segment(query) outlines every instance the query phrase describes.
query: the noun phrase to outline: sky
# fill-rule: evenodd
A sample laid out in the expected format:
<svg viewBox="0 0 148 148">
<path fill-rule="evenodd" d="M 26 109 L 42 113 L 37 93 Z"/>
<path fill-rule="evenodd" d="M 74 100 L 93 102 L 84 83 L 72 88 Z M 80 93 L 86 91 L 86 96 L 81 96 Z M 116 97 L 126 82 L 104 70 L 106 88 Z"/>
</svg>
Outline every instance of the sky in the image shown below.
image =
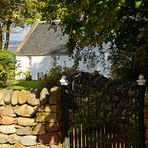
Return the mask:
<svg viewBox="0 0 148 148">
<path fill-rule="evenodd" d="M 19 44 L 20 44 L 24 37 L 27 33 L 29 29 L 29 27 L 24 28 L 16 27 L 17 28 L 12 28 L 10 35 L 10 38 L 8 50 L 12 52 L 15 52 Z"/>
<path fill-rule="evenodd" d="M 10 36 L 10 41 L 21 41 L 24 37 L 29 29 L 29 27 L 22 28 L 18 27 L 15 27 L 17 28 L 13 28 L 11 31 Z"/>
</svg>

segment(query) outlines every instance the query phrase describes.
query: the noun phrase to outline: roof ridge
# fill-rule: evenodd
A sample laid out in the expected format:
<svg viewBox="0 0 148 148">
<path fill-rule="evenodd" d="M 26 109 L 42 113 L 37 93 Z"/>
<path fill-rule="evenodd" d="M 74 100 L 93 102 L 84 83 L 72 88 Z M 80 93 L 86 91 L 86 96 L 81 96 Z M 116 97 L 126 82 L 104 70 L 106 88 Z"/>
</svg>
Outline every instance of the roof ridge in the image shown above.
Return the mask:
<svg viewBox="0 0 148 148">
<path fill-rule="evenodd" d="M 37 20 L 36 21 L 31 27 L 28 31 L 23 39 L 16 50 L 16 52 L 19 52 L 20 50 L 23 46 L 27 40 L 28 40 L 32 33 L 40 22 L 44 22 L 43 21 Z"/>
<path fill-rule="evenodd" d="M 60 23 L 62 21 L 58 20 L 54 20 L 50 21 L 43 20 L 45 21 L 40 21 L 37 23 L 51 23 L 49 24 L 56 23 Z"/>
</svg>

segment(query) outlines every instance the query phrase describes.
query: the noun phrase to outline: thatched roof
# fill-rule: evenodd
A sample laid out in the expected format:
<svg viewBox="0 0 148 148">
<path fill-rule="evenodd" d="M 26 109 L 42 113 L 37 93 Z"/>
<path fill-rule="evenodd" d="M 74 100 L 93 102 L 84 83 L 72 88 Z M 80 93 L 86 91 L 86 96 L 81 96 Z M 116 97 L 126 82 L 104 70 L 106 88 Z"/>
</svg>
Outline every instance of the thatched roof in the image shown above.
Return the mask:
<svg viewBox="0 0 148 148">
<path fill-rule="evenodd" d="M 41 55 L 57 55 L 66 54 L 66 48 L 65 46 L 68 39 L 68 36 L 63 36 L 61 30 L 60 26 L 58 22 L 50 23 L 43 21 L 37 21 L 37 22 L 33 24 L 31 28 L 17 49 L 16 53 L 17 52 L 20 55 Z"/>
</svg>

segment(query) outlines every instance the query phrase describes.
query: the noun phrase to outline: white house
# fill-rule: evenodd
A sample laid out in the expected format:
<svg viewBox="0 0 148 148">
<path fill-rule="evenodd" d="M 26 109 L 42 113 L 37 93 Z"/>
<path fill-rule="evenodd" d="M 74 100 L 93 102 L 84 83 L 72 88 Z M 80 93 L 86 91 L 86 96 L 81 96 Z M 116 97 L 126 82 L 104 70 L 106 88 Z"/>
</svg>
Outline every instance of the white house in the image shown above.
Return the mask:
<svg viewBox="0 0 148 148">
<path fill-rule="evenodd" d="M 65 46 L 68 39 L 68 36 L 63 36 L 61 30 L 60 25 L 59 27 L 58 22 L 50 23 L 45 22 L 47 21 L 36 21 L 32 26 L 24 38 L 21 43 L 16 50 L 17 54 L 16 58 L 18 67 L 16 71 L 16 79 L 25 79 L 25 77 L 24 73 L 26 72 L 30 72 L 33 80 L 37 80 L 40 76 L 46 74 L 51 66 L 59 65 L 63 67 L 63 66 L 70 67 L 73 65 L 73 61 L 66 53 L 66 46 Z M 87 70 L 87 66 L 81 63 L 80 61 L 80 69 L 83 70 Z M 96 68 L 93 63 L 92 66 L 93 67 L 89 67 L 91 71 L 96 69 Z M 17 74 L 20 73 L 19 75 Z"/>
</svg>

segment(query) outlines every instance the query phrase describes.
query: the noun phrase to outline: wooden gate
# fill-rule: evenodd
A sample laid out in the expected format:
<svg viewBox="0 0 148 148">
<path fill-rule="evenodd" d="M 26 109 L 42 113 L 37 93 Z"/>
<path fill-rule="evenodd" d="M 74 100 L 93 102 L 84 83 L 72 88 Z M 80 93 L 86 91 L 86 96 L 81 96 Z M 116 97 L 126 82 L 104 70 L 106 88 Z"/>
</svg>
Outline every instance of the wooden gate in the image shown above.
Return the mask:
<svg viewBox="0 0 148 148">
<path fill-rule="evenodd" d="M 114 81 L 106 78 L 98 74 L 89 74 L 84 73 L 75 77 L 73 83 L 67 87 L 64 88 L 65 93 L 63 99 L 62 104 L 64 104 L 63 111 L 63 131 L 66 142 L 63 147 L 66 148 L 127 148 L 140 148 L 139 145 L 140 141 L 139 134 L 139 106 L 140 104 L 138 98 L 138 89 L 137 84 L 129 84 L 119 81 Z"/>
</svg>

